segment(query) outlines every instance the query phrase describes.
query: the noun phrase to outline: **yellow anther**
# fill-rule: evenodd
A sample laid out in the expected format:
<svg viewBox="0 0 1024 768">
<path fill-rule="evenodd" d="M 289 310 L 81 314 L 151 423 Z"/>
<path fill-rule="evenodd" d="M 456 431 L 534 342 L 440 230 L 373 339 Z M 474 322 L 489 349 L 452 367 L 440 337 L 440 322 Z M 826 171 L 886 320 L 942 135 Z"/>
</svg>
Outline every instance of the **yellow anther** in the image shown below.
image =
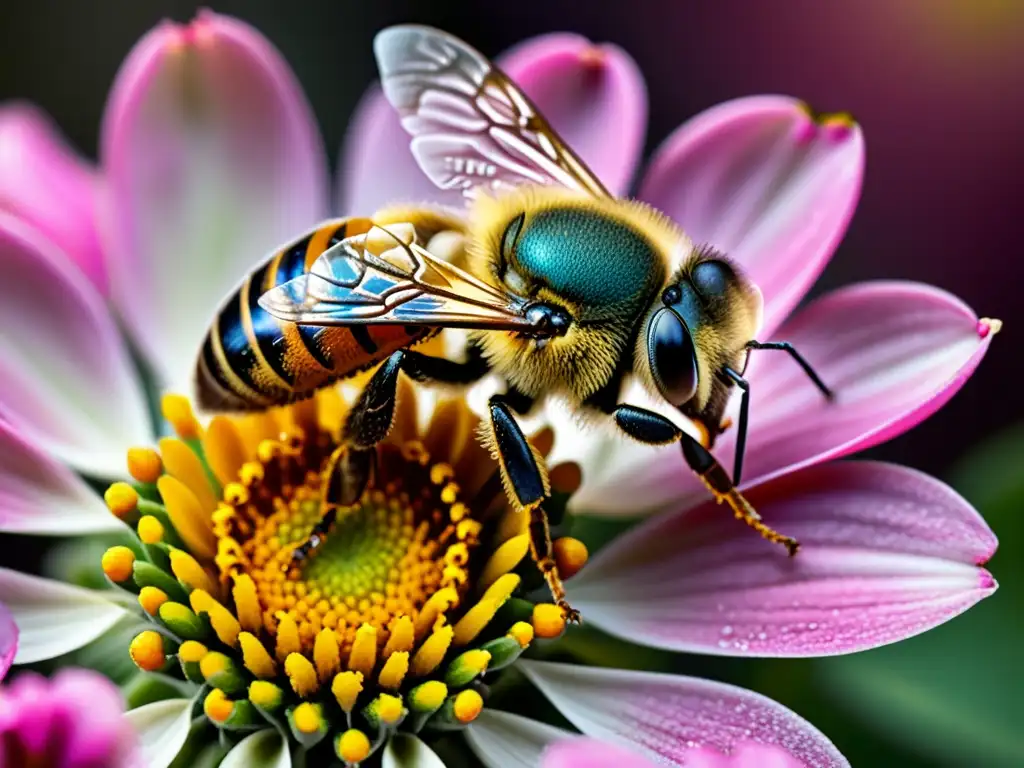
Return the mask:
<svg viewBox="0 0 1024 768">
<path fill-rule="evenodd" d="M 216 538 L 213 533 L 211 516 L 212 508 L 204 510 L 196 496 L 188 486 L 176 477 L 169 475 L 162 475 L 156 483 L 175 529 L 190 551 L 205 559 L 212 559 L 216 552 Z"/>
<path fill-rule="evenodd" d="M 214 474 L 222 485 L 235 480 L 245 460 L 245 450 L 237 429 L 230 418 L 218 415 L 211 420 L 203 437 L 203 447 L 206 458 Z"/>
<path fill-rule="evenodd" d="M 131 549 L 125 546 L 114 546 L 106 550 L 101 559 L 101 565 L 104 573 L 112 582 L 121 583 L 132 577 L 135 555 Z"/>
<path fill-rule="evenodd" d="M 451 626 L 445 625 L 434 630 L 433 632 L 419 648 L 413 658 L 412 665 L 412 674 L 416 677 L 423 677 L 433 672 L 442 661 L 452 641 L 455 632 Z"/>
<path fill-rule="evenodd" d="M 219 652 L 209 652 L 199 662 L 200 671 L 205 679 L 208 680 L 218 674 L 226 671 L 230 668 L 231 662 L 229 658 L 224 654 Z"/>
<path fill-rule="evenodd" d="M 454 483 L 448 483 L 442 490 L 440 496 L 443 503 L 450 505 L 456 502 L 460 490 L 458 484 Z"/>
<path fill-rule="evenodd" d="M 533 610 L 531 620 L 536 636 L 545 639 L 557 638 L 564 632 L 566 625 L 565 611 L 559 606 L 552 604 L 536 604 Z"/>
<path fill-rule="evenodd" d="M 507 634 L 515 639 L 521 647 L 525 649 L 534 640 L 534 627 L 529 623 L 520 621 L 512 625 Z"/>
<path fill-rule="evenodd" d="M 451 586 L 436 591 L 427 601 L 414 621 L 415 636 L 419 638 L 427 634 L 434 625 L 438 616 L 444 614 L 452 607 L 458 604 L 458 593 Z"/>
<path fill-rule="evenodd" d="M 501 602 L 484 597 L 471 607 L 457 623 L 454 628 L 454 640 L 456 646 L 463 646 L 473 641 L 487 625 L 501 606 Z"/>
<path fill-rule="evenodd" d="M 234 482 L 226 484 L 223 491 L 223 497 L 225 502 L 232 507 L 238 507 L 248 502 L 250 497 L 248 489 L 241 483 Z"/>
<path fill-rule="evenodd" d="M 441 681 L 433 680 L 422 683 L 411 690 L 408 696 L 410 707 L 418 712 L 433 713 L 442 706 L 448 695 L 448 686 Z"/>
<path fill-rule="evenodd" d="M 336 634 L 333 629 L 325 628 L 318 633 L 314 645 L 313 657 L 320 680 L 325 683 L 331 680 L 340 669 L 340 651 Z"/>
<path fill-rule="evenodd" d="M 290 653 L 284 663 L 285 670 L 294 691 L 303 698 L 308 698 L 315 694 L 318 689 L 317 673 L 311 662 L 306 657 L 299 653 Z"/>
<path fill-rule="evenodd" d="M 563 580 L 570 578 L 580 571 L 588 561 L 589 554 L 586 545 L 581 541 L 571 537 L 562 537 L 554 541 L 553 546 L 554 557 L 558 567 L 559 574 Z"/>
<path fill-rule="evenodd" d="M 485 672 L 492 657 L 488 651 L 480 649 L 472 649 L 465 652 L 452 661 L 447 668 L 445 680 L 448 685 L 456 688 L 463 687 Z"/>
<path fill-rule="evenodd" d="M 443 463 L 439 463 L 431 466 L 430 471 L 430 480 L 435 485 L 440 485 L 454 478 L 455 474 L 451 465 Z"/>
<path fill-rule="evenodd" d="M 519 575 L 512 573 L 506 573 L 500 577 L 492 584 L 487 588 L 483 595 L 483 598 L 495 601 L 501 604 L 506 601 L 520 584 L 521 578 Z"/>
<path fill-rule="evenodd" d="M 140 605 L 147 614 L 151 616 L 156 616 L 161 605 L 169 599 L 166 593 L 161 589 L 151 586 L 146 586 L 141 589 L 138 597 L 138 601 Z"/>
<path fill-rule="evenodd" d="M 189 663 L 198 663 L 207 655 L 208 649 L 205 645 L 197 641 L 189 641 L 182 643 L 178 650 L 178 656 L 181 661 Z"/>
<path fill-rule="evenodd" d="M 249 700 L 254 704 L 265 710 L 271 711 L 277 708 L 281 704 L 282 698 L 282 690 L 275 684 L 262 680 L 256 680 L 249 685 L 248 692 Z"/>
<path fill-rule="evenodd" d="M 411 651 L 415 642 L 415 637 L 414 626 L 411 618 L 405 614 L 396 618 L 392 623 L 390 629 L 390 635 L 387 643 L 383 651 L 383 657 L 388 658 L 392 653 L 404 651 Z"/>
<path fill-rule="evenodd" d="M 217 586 L 215 582 L 192 555 L 180 549 L 172 548 L 169 555 L 172 572 L 177 579 L 191 588 L 196 589 L 202 589 L 208 593 L 213 594 L 217 592 Z"/>
<path fill-rule="evenodd" d="M 257 456 L 260 461 L 267 464 L 273 461 L 282 455 L 284 449 L 279 441 L 275 439 L 264 439 L 259 444 L 257 450 Z"/>
<path fill-rule="evenodd" d="M 152 630 L 146 630 L 135 636 L 129 647 L 129 655 L 133 662 L 141 669 L 148 672 L 157 672 L 164 666 L 166 659 L 162 635 Z"/>
<path fill-rule="evenodd" d="M 278 623 L 276 645 L 276 655 L 278 660 L 282 662 L 291 654 L 301 652 L 301 640 L 299 636 L 298 627 L 293 618 L 289 614 L 281 613 L 277 615 Z"/>
<path fill-rule="evenodd" d="M 475 720 L 479 715 L 483 708 L 483 698 L 476 690 L 468 689 L 458 693 L 455 698 L 453 711 L 456 718 L 462 723 L 467 724 Z"/>
<path fill-rule="evenodd" d="M 277 670 L 275 662 L 259 639 L 254 635 L 248 632 L 241 632 L 238 637 L 243 656 L 244 665 L 255 677 L 262 679 L 270 679 L 276 676 Z"/>
<path fill-rule="evenodd" d="M 377 647 L 377 632 L 374 626 L 364 623 L 357 629 L 348 661 L 348 669 L 359 672 L 368 677 L 372 672 L 376 663 Z"/>
<path fill-rule="evenodd" d="M 175 394 L 165 394 L 161 400 L 161 410 L 164 417 L 178 435 L 184 439 L 193 439 L 199 437 L 201 428 L 193 412 L 191 404 L 186 397 Z"/>
<path fill-rule="evenodd" d="M 224 723 L 230 718 L 234 710 L 234 702 L 229 699 L 221 690 L 215 688 L 208 694 L 204 700 L 204 711 L 208 718 L 213 721 L 219 723 Z"/>
<path fill-rule="evenodd" d="M 243 628 L 251 632 L 258 632 L 262 626 L 262 613 L 255 583 L 249 574 L 241 574 L 236 577 L 232 591 L 233 596 L 239 621 Z"/>
<path fill-rule="evenodd" d="M 400 687 L 408 671 L 410 662 L 408 652 L 404 651 L 391 654 L 387 659 L 383 666 L 378 678 L 378 682 L 382 688 L 390 690 L 396 689 Z"/>
<path fill-rule="evenodd" d="M 127 464 L 128 470 L 132 477 L 140 483 L 154 484 L 162 472 L 162 461 L 158 452 L 149 447 L 134 447 L 127 450 Z"/>
<path fill-rule="evenodd" d="M 486 563 L 481 573 L 478 583 L 481 588 L 486 588 L 492 585 L 495 581 L 515 568 L 528 552 L 530 539 L 529 534 L 524 533 L 507 540 L 496 549 Z"/>
<path fill-rule="evenodd" d="M 220 641 L 231 647 L 236 647 L 241 626 L 234 615 L 203 589 L 194 589 L 189 596 L 191 607 L 198 614 L 205 611 L 208 615 L 212 626 Z"/>
<path fill-rule="evenodd" d="M 138 535 L 141 541 L 147 544 L 155 544 L 161 542 L 164 536 L 164 527 L 160 521 L 155 517 L 151 515 L 146 515 L 141 517 L 137 526 Z"/>
<path fill-rule="evenodd" d="M 292 714 L 292 719 L 297 729 L 301 732 L 307 734 L 312 734 L 317 732 L 324 724 L 323 718 L 317 706 L 308 702 L 303 702 L 296 707 Z"/>
<path fill-rule="evenodd" d="M 139 499 L 137 491 L 130 484 L 123 482 L 115 482 L 107 488 L 104 494 L 104 499 L 111 512 L 118 518 L 123 518 L 135 511 L 138 505 Z"/>
<path fill-rule="evenodd" d="M 393 725 L 399 722 L 402 718 L 404 711 L 403 703 L 401 698 L 387 694 L 380 694 L 377 699 L 377 704 L 376 713 L 382 722 L 386 725 Z"/>
<path fill-rule="evenodd" d="M 349 729 L 338 736 L 335 746 L 335 750 L 338 757 L 347 764 L 359 764 L 366 760 L 371 750 L 371 745 L 367 735 L 357 729 Z"/>
<path fill-rule="evenodd" d="M 358 695 L 362 692 L 364 676 L 360 672 L 347 671 L 337 674 L 333 680 L 331 690 L 342 710 L 348 713 L 353 711 Z"/>
</svg>

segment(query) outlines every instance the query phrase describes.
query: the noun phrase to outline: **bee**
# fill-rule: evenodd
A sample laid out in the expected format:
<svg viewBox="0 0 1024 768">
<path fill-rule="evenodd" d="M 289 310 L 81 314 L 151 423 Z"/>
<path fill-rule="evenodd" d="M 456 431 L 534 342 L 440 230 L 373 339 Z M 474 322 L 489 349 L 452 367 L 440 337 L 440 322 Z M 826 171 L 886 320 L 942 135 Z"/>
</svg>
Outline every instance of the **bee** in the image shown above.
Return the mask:
<svg viewBox="0 0 1024 768">
<path fill-rule="evenodd" d="M 337 509 L 358 500 L 372 475 L 374 448 L 391 426 L 400 373 L 422 382 L 468 385 L 493 372 L 505 388 L 490 398 L 483 437 L 493 452 L 510 503 L 529 516 L 531 552 L 556 601 L 574 621 L 554 558 L 544 504 L 551 494 L 546 470 L 515 419 L 549 396 L 560 396 L 580 412 L 608 419 L 629 437 L 652 446 L 679 443 L 687 466 L 702 479 L 712 496 L 765 537 L 795 553 L 799 543 L 767 526 L 739 491 L 748 419 L 750 387 L 743 375 L 751 349 L 787 351 L 827 399 L 833 395 L 804 358 L 786 342 L 757 342 L 763 303 L 760 291 L 724 253 L 693 243 L 671 219 L 644 203 L 614 197 L 553 130 L 517 86 L 477 51 L 443 31 L 405 24 L 380 31 L 373 43 L 384 92 L 411 138 L 411 150 L 422 170 L 440 189 L 460 191 L 468 203 L 463 211 L 411 206 L 389 207 L 370 216 L 329 222 L 282 249 L 255 271 L 221 310 L 203 346 L 197 366 L 198 401 L 205 409 L 259 409 L 306 397 L 331 382 L 377 366 L 344 424 L 343 442 L 324 475 L 324 518 L 292 556 L 299 562 L 313 554 L 330 530 Z M 700 440 L 655 411 L 621 401 L 628 382 L 635 379 L 699 427 Z M 711 454 L 729 399 L 740 390 L 736 459 L 731 476 Z M 463 356 L 435 357 L 416 350 L 417 344 L 446 328 L 469 328 Z"/>
</svg>

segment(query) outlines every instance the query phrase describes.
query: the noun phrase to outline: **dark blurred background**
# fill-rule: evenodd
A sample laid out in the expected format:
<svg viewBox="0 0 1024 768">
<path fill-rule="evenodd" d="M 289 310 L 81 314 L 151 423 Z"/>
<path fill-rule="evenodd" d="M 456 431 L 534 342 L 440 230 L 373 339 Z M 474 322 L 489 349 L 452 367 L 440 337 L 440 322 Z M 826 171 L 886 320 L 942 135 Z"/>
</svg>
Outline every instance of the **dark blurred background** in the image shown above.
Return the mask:
<svg viewBox="0 0 1024 768">
<path fill-rule="evenodd" d="M 1010 632 L 1024 602 L 1011 588 L 1024 585 L 1019 514 L 1024 488 L 1015 478 L 1022 468 L 1024 436 L 1003 429 L 1024 421 L 1015 353 L 1024 321 L 1020 227 L 1024 205 L 1024 2 L 1018 0 L 638 0 L 600 3 L 554 0 L 497 3 L 216 0 L 205 5 L 255 24 L 281 50 L 303 84 L 335 161 L 348 118 L 373 75 L 372 33 L 392 22 L 413 21 L 443 26 L 491 56 L 530 35 L 565 30 L 621 45 L 637 60 L 647 80 L 650 98 L 649 152 L 688 116 L 724 100 L 749 94 L 777 92 L 797 96 L 821 111 L 849 110 L 863 124 L 869 148 L 863 199 L 847 236 L 814 294 L 863 278 L 909 278 L 933 283 L 963 297 L 980 315 L 1004 319 L 1004 330 L 972 381 L 944 410 L 911 433 L 873 451 L 871 455 L 915 466 L 952 481 L 985 511 L 1004 544 L 991 567 L 1004 589 L 975 612 L 918 640 L 845 660 L 814 662 L 661 661 L 657 663 L 744 682 L 790 704 L 821 726 L 858 765 L 1024 765 L 1024 742 L 1020 735 L 1022 666 L 1015 652 L 999 656 L 1001 627 Z M 33 100 L 51 113 L 80 151 L 94 157 L 103 102 L 121 59 L 140 36 L 164 16 L 186 22 L 198 4 L 149 0 L 4 2 L 0 13 L 5 42 L 0 48 L 0 98 Z"/>
</svg>

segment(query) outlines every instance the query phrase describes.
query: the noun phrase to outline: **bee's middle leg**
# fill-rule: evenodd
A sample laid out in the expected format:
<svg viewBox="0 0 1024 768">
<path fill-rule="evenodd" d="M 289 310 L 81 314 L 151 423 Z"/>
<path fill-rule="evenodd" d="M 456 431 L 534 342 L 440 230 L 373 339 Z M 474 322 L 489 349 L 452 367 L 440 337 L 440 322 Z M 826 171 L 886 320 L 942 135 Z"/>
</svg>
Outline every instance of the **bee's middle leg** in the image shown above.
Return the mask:
<svg viewBox="0 0 1024 768">
<path fill-rule="evenodd" d="M 737 489 L 725 469 L 700 442 L 681 430 L 670 420 L 652 411 L 629 405 L 620 405 L 613 412 L 617 425 L 627 434 L 640 442 L 652 445 L 665 445 L 680 441 L 684 458 L 693 472 L 698 475 L 719 503 L 725 502 L 732 510 L 735 516 L 757 531 L 765 539 L 785 546 L 791 556 L 797 553 L 799 542 L 795 539 L 781 534 L 764 523 L 760 515 Z"/>
</svg>

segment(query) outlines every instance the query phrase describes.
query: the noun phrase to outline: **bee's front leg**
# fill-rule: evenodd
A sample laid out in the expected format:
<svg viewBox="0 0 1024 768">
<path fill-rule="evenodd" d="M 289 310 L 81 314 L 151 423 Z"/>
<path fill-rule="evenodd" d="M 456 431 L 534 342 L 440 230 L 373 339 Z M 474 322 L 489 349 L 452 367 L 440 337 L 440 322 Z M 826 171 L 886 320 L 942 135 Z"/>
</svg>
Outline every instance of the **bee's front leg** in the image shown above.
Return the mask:
<svg viewBox="0 0 1024 768">
<path fill-rule="evenodd" d="M 682 453 L 691 470 L 698 475 L 719 503 L 725 502 L 733 511 L 735 516 L 757 531 L 767 540 L 784 545 L 790 555 L 795 555 L 799 547 L 797 540 L 779 533 L 765 524 L 757 512 L 737 489 L 725 469 L 700 442 L 681 430 L 670 420 L 652 411 L 629 405 L 620 405 L 613 412 L 617 425 L 628 435 L 641 442 L 652 445 L 666 445 L 677 441 L 681 443 Z"/>
<path fill-rule="evenodd" d="M 556 603 L 565 613 L 567 621 L 580 623 L 580 613 L 572 608 L 566 600 L 566 594 L 554 556 L 549 524 L 543 504 L 550 495 L 550 485 L 541 458 L 530 444 L 513 416 L 509 401 L 502 395 L 493 395 L 489 401 L 491 446 L 497 455 L 501 474 L 508 496 L 522 512 L 530 515 L 529 527 L 531 555 L 545 579 Z"/>
</svg>

